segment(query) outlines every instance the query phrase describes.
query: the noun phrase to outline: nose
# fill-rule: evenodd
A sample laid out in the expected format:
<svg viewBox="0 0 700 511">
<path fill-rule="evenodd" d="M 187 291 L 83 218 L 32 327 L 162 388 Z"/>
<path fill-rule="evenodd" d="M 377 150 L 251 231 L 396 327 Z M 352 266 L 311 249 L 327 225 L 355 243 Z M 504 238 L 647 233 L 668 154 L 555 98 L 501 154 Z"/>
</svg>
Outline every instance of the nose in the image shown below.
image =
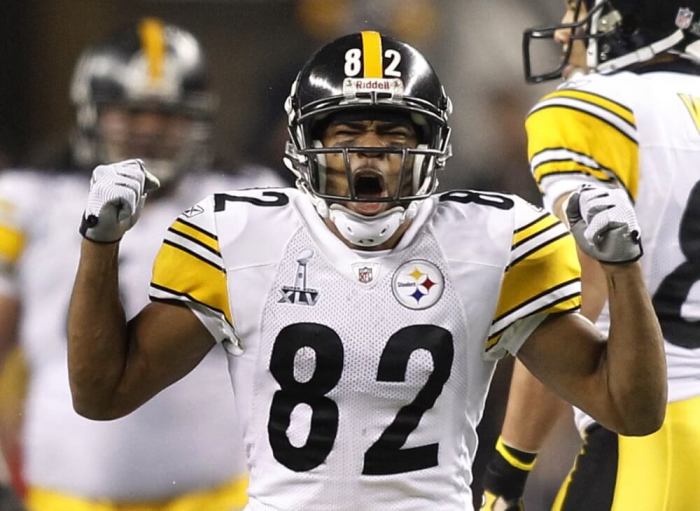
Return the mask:
<svg viewBox="0 0 700 511">
<path fill-rule="evenodd" d="M 554 40 L 559 44 L 563 46 L 567 45 L 571 42 L 572 29 L 559 29 L 554 32 Z M 574 22 L 574 14 L 570 8 L 564 15 L 561 21 L 562 24 L 569 24 Z"/>
<path fill-rule="evenodd" d="M 160 136 L 164 133 L 167 122 L 167 118 L 162 114 L 157 112 L 144 110 L 142 111 L 132 113 L 130 123 L 132 131 L 135 135 L 150 137 L 155 137 Z"/>
<path fill-rule="evenodd" d="M 358 147 L 377 148 L 381 148 L 386 146 L 385 142 L 375 130 L 371 129 L 366 131 L 360 136 L 357 138 L 356 143 Z M 355 154 L 368 158 L 381 158 L 385 156 L 384 153 L 371 151 L 362 151 Z"/>
<path fill-rule="evenodd" d="M 554 32 L 554 40 L 560 45 L 564 46 L 568 45 L 571 39 L 571 29 L 559 29 Z"/>
</svg>

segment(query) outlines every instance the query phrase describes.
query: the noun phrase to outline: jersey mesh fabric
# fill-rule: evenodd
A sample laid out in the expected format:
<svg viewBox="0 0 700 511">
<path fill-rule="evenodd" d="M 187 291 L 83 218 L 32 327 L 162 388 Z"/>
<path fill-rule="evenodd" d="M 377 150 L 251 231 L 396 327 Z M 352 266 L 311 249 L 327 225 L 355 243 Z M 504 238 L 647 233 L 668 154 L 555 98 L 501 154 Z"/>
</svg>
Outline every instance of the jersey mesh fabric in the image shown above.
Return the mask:
<svg viewBox="0 0 700 511">
<path fill-rule="evenodd" d="M 256 389 L 261 406 L 253 411 L 252 426 L 258 433 L 255 462 L 252 467 L 251 509 L 282 508 L 292 510 L 330 509 L 341 510 L 387 509 L 392 511 L 421 510 L 438 505 L 440 509 L 465 509 L 469 495 L 466 477 L 470 457 L 461 441 L 466 419 L 462 399 L 467 390 L 466 356 L 478 356 L 480 346 L 468 347 L 464 319 L 458 312 L 461 307 L 450 281 L 446 278 L 444 294 L 435 305 L 423 311 L 411 310 L 400 304 L 392 294 L 392 270 L 371 286 L 351 281 L 336 271 L 333 264 L 317 248 L 307 266 L 307 287 L 318 291 L 318 300 L 314 306 L 279 303 L 281 287 L 292 285 L 297 269 L 297 257 L 314 245 L 307 233 L 299 232 L 289 243 L 265 307 L 265 317 L 271 320 L 264 325 Z M 294 472 L 275 460 L 267 436 L 271 394 L 281 387 L 268 374 L 273 343 L 285 342 L 279 333 L 286 326 L 303 322 L 322 323 L 337 333 L 342 345 L 343 361 L 340 379 L 325 396 L 335 402 L 338 408 L 338 429 L 329 454 L 319 466 L 307 471 Z M 390 337 L 399 330 L 414 325 L 439 325 L 451 332 L 455 354 L 450 376 L 434 407 L 421 416 L 417 428 L 408 435 L 404 448 L 439 442 L 439 464 L 425 469 L 388 475 L 362 475 L 365 453 L 392 421 L 402 407 L 413 401 L 435 369 L 433 356 L 424 348 L 413 351 L 408 361 L 405 381 L 377 382 L 378 365 Z M 405 261 L 416 259 L 432 261 L 445 276 L 447 269 L 433 238 L 425 237 L 402 256 Z M 308 436 L 310 411 L 308 405 L 298 404 L 291 415 L 291 423 L 287 433 L 293 445 L 302 445 Z M 294 372 L 296 381 L 307 381 L 315 371 L 323 371 L 313 349 L 303 348 L 296 352 Z"/>
</svg>

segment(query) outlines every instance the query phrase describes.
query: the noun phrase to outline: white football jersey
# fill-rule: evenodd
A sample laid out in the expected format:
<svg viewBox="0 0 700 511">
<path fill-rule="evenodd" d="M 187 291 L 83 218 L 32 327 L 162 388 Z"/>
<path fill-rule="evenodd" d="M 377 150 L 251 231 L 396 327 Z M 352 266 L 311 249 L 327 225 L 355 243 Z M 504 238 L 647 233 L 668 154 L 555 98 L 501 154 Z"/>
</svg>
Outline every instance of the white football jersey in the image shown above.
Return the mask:
<svg viewBox="0 0 700 511">
<path fill-rule="evenodd" d="M 532 110 L 526 122 L 531 168 L 550 208 L 559 196 L 587 183 L 609 187 L 623 187 L 634 201 L 642 233 L 644 256 L 641 260 L 645 279 L 665 337 L 668 369 L 669 401 L 677 401 L 700 395 L 700 226 L 700 76 L 673 72 L 651 72 L 643 74 L 623 72 L 613 75 L 589 75 L 563 85 L 556 91 L 544 97 Z M 577 410 L 577 424 L 582 431 L 593 421 Z M 606 309 L 597 322 L 604 332 L 609 328 L 609 316 Z"/>
<path fill-rule="evenodd" d="M 572 238 L 557 219 L 514 196 L 468 191 L 449 192 L 424 201 L 415 219 L 395 249 L 375 252 L 352 250 L 332 234 L 305 195 L 295 189 L 218 193 L 182 214 L 169 229 L 154 267 L 151 295 L 154 300 L 184 300 L 228 351 L 250 471 L 248 510 L 325 510 L 471 510 L 471 468 L 477 445 L 476 433 L 496 359 L 508 351 L 514 353 L 548 313 L 577 310 L 580 300 L 579 270 Z"/>
<path fill-rule="evenodd" d="M 211 488 L 245 474 L 245 461 L 232 402 L 232 392 L 223 349 L 217 346 L 196 370 L 128 416 L 114 421 L 101 422 L 84 419 L 74 412 L 68 383 L 66 352 L 66 331 L 67 311 L 82 239 L 77 230 L 88 193 L 89 175 L 26 171 L 6 171 L 0 177 L 0 259 L 7 268 L 14 267 L 14 280 L 6 271 L 0 281 L 0 292 L 12 292 L 23 304 L 19 337 L 30 366 L 31 376 L 24 426 L 24 474 L 29 485 L 82 497 L 121 501 L 147 501 L 180 495 L 193 490 Z M 172 195 L 148 201 L 137 224 L 125 235 L 120 248 L 120 289 L 128 318 L 147 304 L 152 261 L 159 248 L 163 230 L 188 206 L 215 190 L 280 184 L 275 175 L 265 169 L 254 169 L 233 177 L 200 173 L 188 175 Z"/>
</svg>

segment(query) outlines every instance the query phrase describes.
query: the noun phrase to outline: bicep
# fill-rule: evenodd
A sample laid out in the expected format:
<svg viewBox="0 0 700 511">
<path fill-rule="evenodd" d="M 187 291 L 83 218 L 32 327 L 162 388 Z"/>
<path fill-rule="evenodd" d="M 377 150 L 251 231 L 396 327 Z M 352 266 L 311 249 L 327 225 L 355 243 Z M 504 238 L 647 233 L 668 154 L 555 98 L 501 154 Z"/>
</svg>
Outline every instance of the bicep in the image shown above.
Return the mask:
<svg viewBox="0 0 700 511">
<path fill-rule="evenodd" d="M 191 310 L 187 306 L 173 302 L 152 302 L 128 323 L 129 347 L 125 372 L 120 387 L 120 392 L 127 396 L 133 396 L 134 402 L 130 403 L 135 408 L 165 388 L 185 376 L 198 365 L 214 345 L 214 340 L 208 331 Z"/>
<path fill-rule="evenodd" d="M 544 321 L 530 336 L 518 352 L 518 357 L 533 375 L 567 401 L 587 411 L 597 408 L 597 401 L 600 397 L 600 389 L 605 388 L 605 382 L 601 381 L 605 374 L 600 368 L 604 364 L 605 348 L 602 335 L 592 323 L 579 314 L 569 313 L 553 316 Z"/>
</svg>

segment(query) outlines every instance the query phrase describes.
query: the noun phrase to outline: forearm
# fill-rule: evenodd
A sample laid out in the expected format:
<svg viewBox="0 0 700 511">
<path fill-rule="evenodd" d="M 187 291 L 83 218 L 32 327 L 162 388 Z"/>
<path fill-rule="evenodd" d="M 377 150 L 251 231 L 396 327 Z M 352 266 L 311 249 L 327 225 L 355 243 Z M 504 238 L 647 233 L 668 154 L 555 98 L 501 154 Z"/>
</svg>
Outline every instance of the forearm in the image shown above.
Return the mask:
<svg viewBox="0 0 700 511">
<path fill-rule="evenodd" d="M 531 374 L 528 370 L 519 360 L 515 361 L 506 411 L 501 435 L 506 444 L 520 450 L 530 452 L 536 452 L 540 450 L 550 432 L 558 420 L 569 412 L 570 406 Z"/>
<path fill-rule="evenodd" d="M 119 299 L 118 278 L 118 243 L 102 244 L 84 240 L 82 244 L 81 255 L 70 304 L 68 322 L 68 361 L 71 390 L 76 411 L 91 418 L 101 418 L 105 410 L 109 408 L 125 368 L 128 346 L 125 316 Z"/>
<path fill-rule="evenodd" d="M 624 434 L 639 435 L 651 433 L 660 427 L 664 417 L 667 391 L 666 378 L 666 367 L 662 334 L 648 294 L 643 282 L 639 263 L 618 266 L 604 265 L 608 289 L 611 323 L 605 358 L 609 396 L 619 414 L 620 432 Z"/>
</svg>

